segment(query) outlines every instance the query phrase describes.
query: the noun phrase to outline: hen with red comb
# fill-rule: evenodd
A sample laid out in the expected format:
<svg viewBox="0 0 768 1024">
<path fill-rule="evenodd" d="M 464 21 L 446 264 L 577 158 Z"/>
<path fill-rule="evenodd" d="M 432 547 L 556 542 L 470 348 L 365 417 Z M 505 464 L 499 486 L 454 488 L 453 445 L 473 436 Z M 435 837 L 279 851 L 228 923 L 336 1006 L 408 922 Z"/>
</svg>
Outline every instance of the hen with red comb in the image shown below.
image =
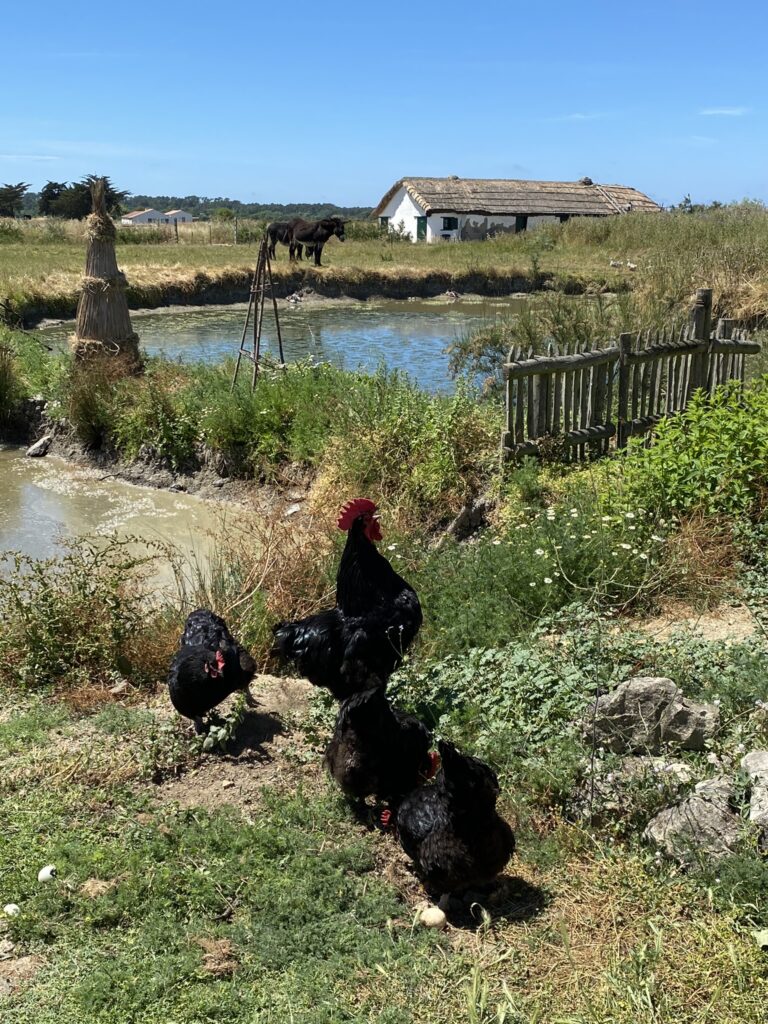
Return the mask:
<svg viewBox="0 0 768 1024">
<path fill-rule="evenodd" d="M 326 687 L 339 701 L 375 685 L 385 685 L 389 677 L 399 666 L 422 623 L 422 612 L 416 592 L 393 568 L 375 545 L 382 537 L 374 501 L 366 498 L 356 498 L 346 503 L 339 512 L 337 526 L 348 534 L 337 573 L 335 606 L 303 619 L 278 623 L 274 628 L 273 655 L 292 665 L 314 685 Z"/>
</svg>

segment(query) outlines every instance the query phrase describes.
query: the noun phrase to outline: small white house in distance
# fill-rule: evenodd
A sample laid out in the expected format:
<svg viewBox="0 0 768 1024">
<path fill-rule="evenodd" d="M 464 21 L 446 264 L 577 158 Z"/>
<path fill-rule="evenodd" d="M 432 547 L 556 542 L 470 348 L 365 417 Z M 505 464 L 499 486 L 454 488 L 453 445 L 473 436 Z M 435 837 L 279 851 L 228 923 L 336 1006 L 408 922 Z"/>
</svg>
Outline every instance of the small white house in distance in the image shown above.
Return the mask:
<svg viewBox="0 0 768 1024">
<path fill-rule="evenodd" d="M 600 185 L 585 177 L 576 182 L 547 182 L 505 179 L 464 179 L 453 176 L 445 178 L 404 178 L 395 183 L 381 200 L 371 215 L 378 218 L 381 226 L 390 230 L 401 230 L 414 241 L 448 241 L 484 239 L 500 234 L 524 231 L 548 222 L 562 222 L 576 216 L 611 216 L 633 211 L 659 212 L 661 207 L 644 194 L 630 187 L 618 185 Z"/>
<path fill-rule="evenodd" d="M 182 210 L 172 210 L 165 212 L 164 217 L 166 223 L 172 223 L 176 222 L 180 224 L 185 223 L 191 223 L 193 219 L 192 215 Z"/>
<path fill-rule="evenodd" d="M 121 219 L 121 224 L 126 225 L 141 225 L 152 224 L 156 225 L 166 223 L 165 219 L 166 215 L 154 209 L 146 209 L 126 214 Z"/>
</svg>

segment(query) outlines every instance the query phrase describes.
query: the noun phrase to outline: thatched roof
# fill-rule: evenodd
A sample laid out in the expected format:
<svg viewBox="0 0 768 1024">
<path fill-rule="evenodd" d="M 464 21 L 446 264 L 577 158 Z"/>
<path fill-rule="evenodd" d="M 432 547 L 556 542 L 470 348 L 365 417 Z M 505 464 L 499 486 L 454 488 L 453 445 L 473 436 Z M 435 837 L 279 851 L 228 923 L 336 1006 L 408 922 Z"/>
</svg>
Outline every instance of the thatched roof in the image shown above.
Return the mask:
<svg viewBox="0 0 768 1024">
<path fill-rule="evenodd" d="M 445 178 L 404 178 L 395 183 L 373 211 L 372 216 L 379 216 L 400 187 L 404 187 L 414 200 L 427 214 L 445 212 L 491 216 L 514 215 L 577 215 L 599 216 L 639 210 L 645 212 L 657 212 L 662 208 L 646 195 L 628 186 L 597 184 L 587 177 L 575 182 L 551 182 L 505 179 L 464 179 L 453 176 Z"/>
</svg>

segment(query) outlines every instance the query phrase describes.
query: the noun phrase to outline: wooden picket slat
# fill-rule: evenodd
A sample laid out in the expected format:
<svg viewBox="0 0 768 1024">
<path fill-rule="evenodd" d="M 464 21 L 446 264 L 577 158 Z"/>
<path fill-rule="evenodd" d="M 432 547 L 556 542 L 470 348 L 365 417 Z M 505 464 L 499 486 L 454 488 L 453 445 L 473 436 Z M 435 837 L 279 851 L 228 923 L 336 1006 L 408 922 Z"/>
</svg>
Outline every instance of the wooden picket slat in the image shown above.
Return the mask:
<svg viewBox="0 0 768 1024">
<path fill-rule="evenodd" d="M 759 352 L 761 347 L 730 319 L 721 318 L 713 331 L 711 324 L 711 290 L 699 289 L 689 322 L 672 329 L 625 334 L 604 349 L 592 349 L 587 342 L 549 344 L 545 353 L 535 356 L 531 348 L 512 347 L 503 368 L 506 381 L 506 422 L 502 442 L 505 455 L 538 454 L 540 440 L 548 436 L 563 437 L 565 459 L 582 460 L 609 452 L 612 438 L 620 449 L 633 434 L 647 434 L 662 416 L 684 411 L 695 391 L 703 387 L 710 392 L 728 380 L 745 381 L 747 355 Z"/>
</svg>

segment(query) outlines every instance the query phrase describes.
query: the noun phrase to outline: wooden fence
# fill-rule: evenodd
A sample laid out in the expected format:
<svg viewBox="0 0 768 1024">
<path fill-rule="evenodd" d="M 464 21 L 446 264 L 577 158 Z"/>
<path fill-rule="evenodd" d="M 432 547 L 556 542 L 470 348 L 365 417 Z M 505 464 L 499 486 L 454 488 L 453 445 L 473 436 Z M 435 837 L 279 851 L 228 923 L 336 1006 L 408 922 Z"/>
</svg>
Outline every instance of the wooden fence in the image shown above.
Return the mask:
<svg viewBox="0 0 768 1024">
<path fill-rule="evenodd" d="M 760 351 L 760 344 L 750 340 L 732 319 L 722 318 L 712 331 L 712 290 L 699 289 L 688 323 L 676 331 L 622 333 L 615 344 L 597 351 L 577 344 L 559 352 L 553 345 L 546 354 L 538 356 L 513 348 L 504 367 L 506 383 L 506 426 L 501 443 L 506 458 L 539 454 L 548 447 L 555 457 L 568 461 L 598 457 L 608 451 L 614 437 L 616 448 L 625 447 L 629 437 L 649 431 L 663 417 L 684 410 L 697 388 L 712 393 L 716 387 L 732 379 L 744 381 L 746 356 Z"/>
</svg>

